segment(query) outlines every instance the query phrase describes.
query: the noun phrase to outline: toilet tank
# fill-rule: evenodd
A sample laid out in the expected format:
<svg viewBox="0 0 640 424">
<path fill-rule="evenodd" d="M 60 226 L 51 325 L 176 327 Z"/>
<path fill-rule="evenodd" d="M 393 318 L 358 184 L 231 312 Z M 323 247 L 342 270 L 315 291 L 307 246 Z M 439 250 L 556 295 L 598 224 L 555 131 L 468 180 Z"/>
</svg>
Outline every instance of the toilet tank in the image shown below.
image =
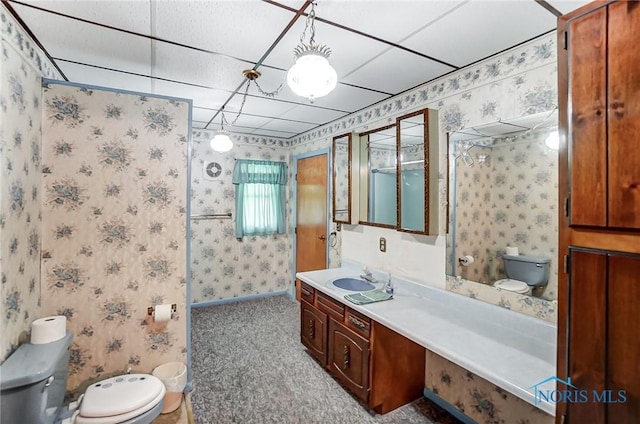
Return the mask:
<svg viewBox="0 0 640 424">
<path fill-rule="evenodd" d="M 67 381 L 69 360 L 69 349 L 73 335 L 68 331 L 66 336 L 58 341 L 35 345 L 28 343 L 21 345 L 0 367 L 0 423 L 41 424 L 52 424 L 60 408 L 63 404 Z"/>
<path fill-rule="evenodd" d="M 535 257 L 522 255 L 517 256 L 503 255 L 503 259 L 506 276 L 511 279 L 519 280 L 524 282 L 531 286 L 542 286 L 547 284 L 549 279 L 550 265 L 550 260 L 546 258 Z"/>
</svg>

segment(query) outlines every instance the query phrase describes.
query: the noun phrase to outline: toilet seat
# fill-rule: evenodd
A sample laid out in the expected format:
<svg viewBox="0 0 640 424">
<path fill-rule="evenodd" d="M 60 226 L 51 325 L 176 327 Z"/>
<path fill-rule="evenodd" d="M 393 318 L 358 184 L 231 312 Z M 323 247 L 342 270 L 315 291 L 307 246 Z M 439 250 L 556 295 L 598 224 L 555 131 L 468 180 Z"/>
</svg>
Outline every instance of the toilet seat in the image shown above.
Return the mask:
<svg viewBox="0 0 640 424">
<path fill-rule="evenodd" d="M 86 391 L 79 410 L 79 414 L 75 417 L 74 424 L 113 424 L 122 423 L 143 414 L 157 406 L 163 399 L 165 392 L 164 384 L 157 378 L 151 375 L 143 374 L 127 374 L 106 379 L 90 386 Z"/>
<path fill-rule="evenodd" d="M 524 282 L 519 280 L 511 279 L 502 279 L 494 282 L 494 287 L 498 288 L 498 289 L 517 293 L 522 294 L 528 294 L 530 291 L 530 287 Z"/>
</svg>

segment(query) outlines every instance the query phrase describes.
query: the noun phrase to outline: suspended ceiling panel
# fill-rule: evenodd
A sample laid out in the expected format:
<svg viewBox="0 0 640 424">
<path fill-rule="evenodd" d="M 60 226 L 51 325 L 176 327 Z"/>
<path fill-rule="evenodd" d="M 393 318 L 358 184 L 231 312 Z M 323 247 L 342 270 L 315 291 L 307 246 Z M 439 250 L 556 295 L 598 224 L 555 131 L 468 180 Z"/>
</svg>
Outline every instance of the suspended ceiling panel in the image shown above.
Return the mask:
<svg viewBox="0 0 640 424">
<path fill-rule="evenodd" d="M 350 2 L 344 1 L 320 2 L 316 8 L 316 12 L 319 18 L 323 18 L 388 41 L 398 43 L 415 32 L 420 30 L 465 2 L 452 0 L 446 1 L 403 1 L 360 1 Z"/>
<path fill-rule="evenodd" d="M 285 121 L 277 119 L 273 119 L 264 125 L 260 127 L 260 129 L 277 130 L 288 132 L 292 134 L 297 134 L 305 132 L 317 126 L 316 124 L 312 124 L 300 122 L 292 121 Z"/>
<path fill-rule="evenodd" d="M 379 56 L 373 59 L 345 77 L 342 81 L 361 86 L 367 85 L 380 91 L 397 93 L 430 80 L 453 70 L 452 68 L 396 48 L 391 48 Z"/>
<path fill-rule="evenodd" d="M 85 84 L 122 90 L 134 91 L 144 93 L 148 93 L 153 92 L 152 85 L 152 81 L 145 77 L 131 75 L 100 69 L 70 63 L 60 62 L 59 66 L 70 81 Z"/>
<path fill-rule="evenodd" d="M 161 38 L 229 55 L 254 62 L 258 61 L 293 17 L 294 13 L 261 1 L 192 1 L 188 2 L 176 1 L 153 2 L 156 10 L 155 23 L 155 34 Z"/>
<path fill-rule="evenodd" d="M 329 122 L 342 117 L 348 114 L 348 112 L 343 112 L 330 109 L 321 109 L 303 105 L 297 105 L 283 113 L 278 117 L 299 121 L 311 122 L 321 124 Z"/>
<path fill-rule="evenodd" d="M 54 11 L 63 14 L 102 24 L 135 32 L 149 33 L 151 27 L 150 4 L 148 1 L 111 1 L 97 0 L 65 1 L 48 0 L 44 1 L 27 1 L 28 4 Z M 15 3 L 11 5 L 16 9 L 25 10 Z M 68 22 L 72 22 L 69 18 Z"/>
<path fill-rule="evenodd" d="M 456 66 L 464 66 L 479 60 L 548 31 L 556 28 L 557 20 L 551 13 L 533 1 L 477 1 L 466 3 L 449 14 L 408 39 L 403 44 L 411 48 L 441 59 Z"/>
<path fill-rule="evenodd" d="M 590 0 L 584 1 L 586 0 L 546 0 L 549 4 L 558 10 L 563 14 L 566 14 L 570 12 L 591 2 Z"/>
</svg>

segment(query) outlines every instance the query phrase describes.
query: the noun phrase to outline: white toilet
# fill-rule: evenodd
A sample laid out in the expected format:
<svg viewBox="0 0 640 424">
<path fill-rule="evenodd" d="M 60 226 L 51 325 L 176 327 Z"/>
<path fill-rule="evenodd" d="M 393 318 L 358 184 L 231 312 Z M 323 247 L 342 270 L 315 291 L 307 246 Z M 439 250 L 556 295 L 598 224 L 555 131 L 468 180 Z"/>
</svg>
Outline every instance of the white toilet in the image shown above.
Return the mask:
<svg viewBox="0 0 640 424">
<path fill-rule="evenodd" d="M 70 332 L 63 339 L 45 344 L 22 344 L 0 367 L 0 423 L 39 424 L 150 424 L 160 413 L 164 404 L 165 386 L 159 379 L 151 375 L 143 374 L 127 374 L 109 378 L 89 386 L 79 400 L 65 407 L 63 403 L 68 373 L 69 349 L 72 337 Z"/>
<path fill-rule="evenodd" d="M 494 283 L 494 287 L 499 289 L 526 295 L 530 295 L 534 288 L 546 285 L 548 283 L 550 266 L 550 259 L 520 255 L 514 256 L 513 255 L 502 255 L 504 265 L 505 273 L 508 278 L 499 280 Z"/>
</svg>

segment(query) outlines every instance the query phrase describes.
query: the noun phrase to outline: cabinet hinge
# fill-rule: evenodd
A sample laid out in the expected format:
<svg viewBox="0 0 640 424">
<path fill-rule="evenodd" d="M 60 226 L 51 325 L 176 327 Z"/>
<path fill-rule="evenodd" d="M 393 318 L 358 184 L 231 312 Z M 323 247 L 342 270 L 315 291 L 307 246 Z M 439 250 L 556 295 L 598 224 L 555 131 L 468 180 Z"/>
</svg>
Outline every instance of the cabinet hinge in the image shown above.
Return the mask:
<svg viewBox="0 0 640 424">
<path fill-rule="evenodd" d="M 570 257 L 569 255 L 565 255 L 564 258 L 564 270 L 565 274 L 570 274 Z"/>
<path fill-rule="evenodd" d="M 567 50 L 568 48 L 568 32 L 566 31 L 564 31 L 563 36 L 563 46 L 564 50 Z"/>
<path fill-rule="evenodd" d="M 294 227 L 294 234 L 297 234 L 297 227 Z"/>
<path fill-rule="evenodd" d="M 565 217 L 569 217 L 570 201 L 570 197 L 566 197 L 564 203 L 564 211 Z"/>
</svg>

